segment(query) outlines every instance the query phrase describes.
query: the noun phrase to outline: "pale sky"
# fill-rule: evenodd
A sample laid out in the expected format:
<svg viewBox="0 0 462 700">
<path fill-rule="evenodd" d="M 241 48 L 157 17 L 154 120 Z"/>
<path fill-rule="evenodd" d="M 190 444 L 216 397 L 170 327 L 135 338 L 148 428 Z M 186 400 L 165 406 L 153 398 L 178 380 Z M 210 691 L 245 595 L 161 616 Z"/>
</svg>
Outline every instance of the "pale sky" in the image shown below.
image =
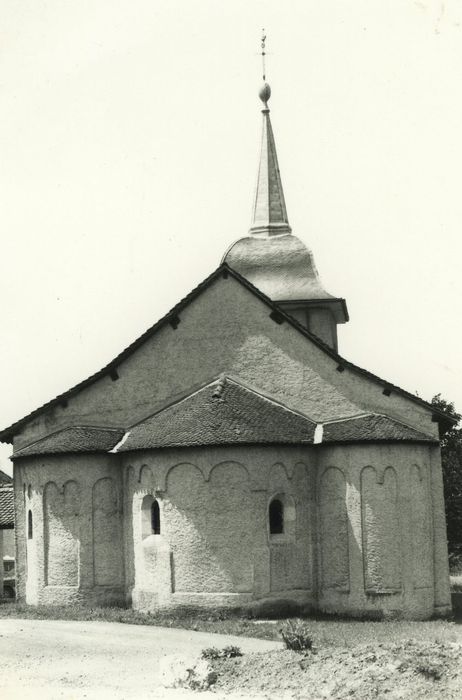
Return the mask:
<svg viewBox="0 0 462 700">
<path fill-rule="evenodd" d="M 439 391 L 462 412 L 461 328 L 462 114 L 462 2 L 417 0 L 231 0 L 0 0 L 0 95 L 0 220 L 2 229 L 0 419 L 2 429 L 102 367 L 217 267 L 229 244 L 247 233 L 256 174 L 260 125 L 260 28 L 267 32 L 267 76 L 272 88 L 270 107 L 290 223 L 294 232 L 313 250 L 318 270 L 329 292 L 347 299 L 351 321 L 340 329 L 339 352 L 349 360 L 428 400 Z M 0 466 L 10 472 L 9 446 L 3 446 Z"/>
</svg>

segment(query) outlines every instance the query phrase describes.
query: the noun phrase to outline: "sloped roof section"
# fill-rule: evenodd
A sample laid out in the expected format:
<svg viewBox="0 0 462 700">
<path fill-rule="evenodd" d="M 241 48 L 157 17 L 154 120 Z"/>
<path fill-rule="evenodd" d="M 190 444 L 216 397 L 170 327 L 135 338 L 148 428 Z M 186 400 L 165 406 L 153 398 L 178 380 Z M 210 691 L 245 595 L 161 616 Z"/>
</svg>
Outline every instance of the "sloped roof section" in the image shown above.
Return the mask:
<svg viewBox="0 0 462 700">
<path fill-rule="evenodd" d="M 0 489 L 0 529 L 12 529 L 14 526 L 14 499 L 12 486 L 2 486 Z"/>
<path fill-rule="evenodd" d="M 103 428 L 86 426 L 84 427 L 71 427 L 60 430 L 45 437 L 17 451 L 13 456 L 14 459 L 33 456 L 66 453 L 107 452 L 113 448 L 123 437 L 124 431 L 121 429 Z"/>
<path fill-rule="evenodd" d="M 164 409 L 131 428 L 117 452 L 165 447 L 244 444 L 312 444 L 315 430 L 315 423 L 306 417 L 246 387 L 227 377 L 221 377 L 176 403 Z"/>
<path fill-rule="evenodd" d="M 376 414 L 368 414 L 353 418 L 324 424 L 322 443 L 371 442 L 412 442 L 435 443 L 439 442 L 433 437 L 425 434 L 387 416 Z"/>
<path fill-rule="evenodd" d="M 12 478 L 7 474 L 4 471 L 0 470 L 0 486 L 11 484 L 12 484 Z"/>
<path fill-rule="evenodd" d="M 28 414 L 15 422 L 0 432 L 0 441 L 11 443 L 18 431 L 32 419 L 46 411 L 69 400 L 73 396 L 114 370 L 160 329 L 169 323 L 176 323 L 179 315 L 182 311 L 187 306 L 215 281 L 221 277 L 232 277 L 245 287 L 265 304 L 283 320 L 296 329 L 340 365 L 368 378 L 376 382 L 384 387 L 401 395 L 432 412 L 438 422 L 445 428 L 454 425 L 457 421 L 422 399 L 381 378 L 366 370 L 355 365 L 342 357 L 315 335 L 311 333 L 286 312 L 241 275 L 223 262 L 211 275 L 202 282 L 163 317 L 104 367 L 89 377 Z"/>
</svg>

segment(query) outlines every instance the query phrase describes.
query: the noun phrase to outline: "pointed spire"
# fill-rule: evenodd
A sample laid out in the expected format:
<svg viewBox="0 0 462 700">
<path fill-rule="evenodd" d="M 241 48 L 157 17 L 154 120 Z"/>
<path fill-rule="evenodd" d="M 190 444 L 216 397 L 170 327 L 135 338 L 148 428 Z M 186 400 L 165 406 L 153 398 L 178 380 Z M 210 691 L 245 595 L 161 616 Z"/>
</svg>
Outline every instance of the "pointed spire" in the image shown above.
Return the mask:
<svg viewBox="0 0 462 700">
<path fill-rule="evenodd" d="M 250 234 L 271 236 L 281 234 L 291 234 L 291 229 L 289 224 L 280 174 L 274 138 L 269 114 L 268 101 L 271 95 L 271 89 L 265 78 L 265 43 L 266 37 L 263 29 L 262 43 L 263 78 L 264 82 L 259 92 L 259 96 L 264 105 L 260 158 L 251 227 L 249 231 Z"/>
</svg>

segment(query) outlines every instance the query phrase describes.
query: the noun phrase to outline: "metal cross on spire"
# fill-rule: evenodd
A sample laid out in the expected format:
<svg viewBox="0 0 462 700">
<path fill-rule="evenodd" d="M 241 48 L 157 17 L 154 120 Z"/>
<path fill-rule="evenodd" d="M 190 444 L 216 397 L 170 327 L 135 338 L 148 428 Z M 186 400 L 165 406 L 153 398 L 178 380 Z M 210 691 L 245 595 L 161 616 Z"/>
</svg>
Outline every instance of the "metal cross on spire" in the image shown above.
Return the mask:
<svg viewBox="0 0 462 700">
<path fill-rule="evenodd" d="M 266 79 L 265 60 L 265 54 L 266 56 L 265 50 L 265 46 L 266 38 L 265 29 L 262 29 L 261 46 L 262 50 L 261 54 L 262 56 L 262 61 L 263 81 L 267 80 Z"/>
</svg>

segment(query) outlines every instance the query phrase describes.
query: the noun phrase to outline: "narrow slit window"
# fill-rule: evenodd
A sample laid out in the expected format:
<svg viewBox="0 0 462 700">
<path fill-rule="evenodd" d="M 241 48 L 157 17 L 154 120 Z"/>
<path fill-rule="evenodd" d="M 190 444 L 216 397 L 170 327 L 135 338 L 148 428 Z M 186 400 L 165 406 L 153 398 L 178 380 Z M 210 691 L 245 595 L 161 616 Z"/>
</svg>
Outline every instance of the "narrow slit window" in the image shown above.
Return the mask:
<svg viewBox="0 0 462 700">
<path fill-rule="evenodd" d="M 159 535 L 160 533 L 160 510 L 158 501 L 154 500 L 151 506 L 151 524 L 152 534 Z"/>
<path fill-rule="evenodd" d="M 33 519 L 32 512 L 30 509 L 28 512 L 28 539 L 32 539 L 33 537 Z"/>
<path fill-rule="evenodd" d="M 269 526 L 270 534 L 283 534 L 284 530 L 284 513 L 283 504 L 280 499 L 275 499 L 271 501 L 269 508 Z"/>
</svg>

